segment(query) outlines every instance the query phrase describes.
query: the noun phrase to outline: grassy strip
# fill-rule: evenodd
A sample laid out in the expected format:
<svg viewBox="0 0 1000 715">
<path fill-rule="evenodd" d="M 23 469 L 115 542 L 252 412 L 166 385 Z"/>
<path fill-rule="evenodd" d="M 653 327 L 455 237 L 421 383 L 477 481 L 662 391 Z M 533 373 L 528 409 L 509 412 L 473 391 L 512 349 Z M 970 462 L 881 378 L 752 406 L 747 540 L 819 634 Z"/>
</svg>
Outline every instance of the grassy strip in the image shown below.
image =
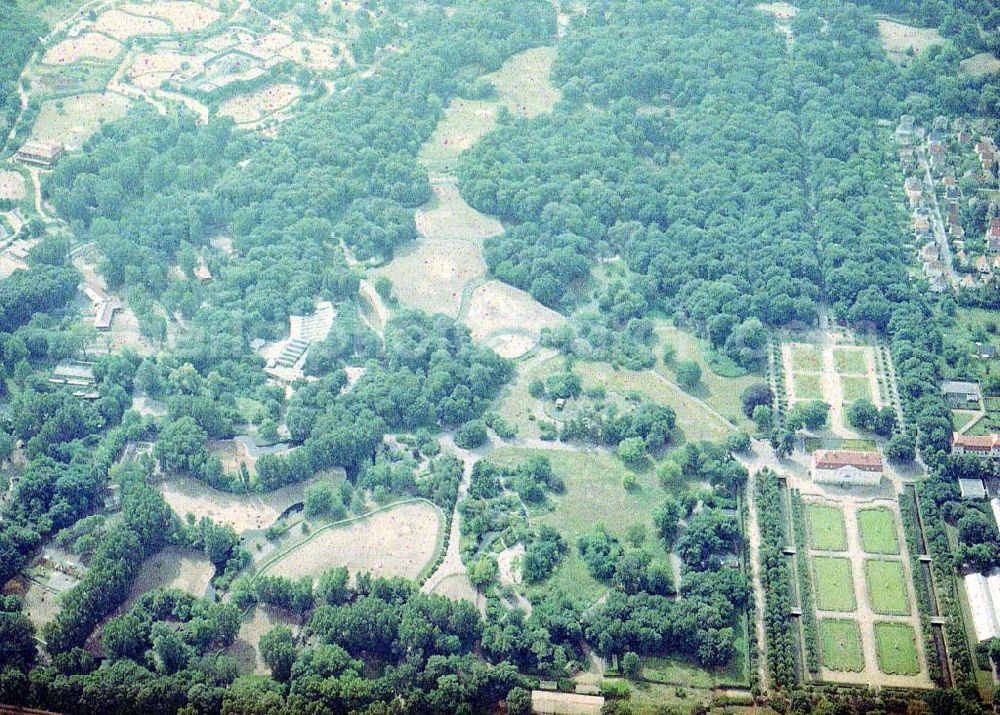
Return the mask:
<svg viewBox="0 0 1000 715">
<path fill-rule="evenodd" d="M 914 500 L 905 492 L 899 498 L 900 511 L 916 595 L 917 607 L 921 625 L 921 631 L 924 641 L 924 647 L 927 658 L 930 678 L 938 685 L 944 686 L 944 675 L 939 664 L 930 618 L 932 612 L 931 603 L 932 595 L 923 574 L 918 555 L 920 550 L 918 529 L 916 521 Z"/>
<path fill-rule="evenodd" d="M 760 560 L 762 586 L 766 595 L 764 613 L 768 666 L 774 686 L 778 690 L 790 689 L 797 685 L 793 639 L 788 617 L 791 598 L 791 574 L 784 551 L 785 541 L 781 503 L 782 499 L 777 474 L 767 469 L 759 471 L 756 479 L 758 524 L 761 539 Z"/>
<path fill-rule="evenodd" d="M 806 666 L 810 673 L 818 674 L 820 666 L 818 648 L 818 633 L 814 607 L 812 588 L 808 564 L 808 551 L 806 541 L 804 506 L 798 489 L 791 491 L 793 525 L 795 533 L 796 555 L 799 587 L 806 656 Z"/>
</svg>

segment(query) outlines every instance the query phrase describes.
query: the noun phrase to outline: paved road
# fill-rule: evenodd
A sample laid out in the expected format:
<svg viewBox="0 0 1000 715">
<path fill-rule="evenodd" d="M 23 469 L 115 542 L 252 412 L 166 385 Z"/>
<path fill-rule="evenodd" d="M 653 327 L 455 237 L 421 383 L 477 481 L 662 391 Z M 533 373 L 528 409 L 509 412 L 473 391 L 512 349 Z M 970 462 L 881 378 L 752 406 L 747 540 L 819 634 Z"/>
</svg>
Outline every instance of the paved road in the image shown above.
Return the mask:
<svg viewBox="0 0 1000 715">
<path fill-rule="evenodd" d="M 925 179 L 930 190 L 931 220 L 931 226 L 942 257 L 943 269 L 944 276 L 953 287 L 957 284 L 958 280 L 953 268 L 953 260 L 950 246 L 944 226 L 937 197 L 933 178 L 925 149 L 922 145 L 918 147 L 917 154 L 920 164 L 925 173 Z"/>
</svg>

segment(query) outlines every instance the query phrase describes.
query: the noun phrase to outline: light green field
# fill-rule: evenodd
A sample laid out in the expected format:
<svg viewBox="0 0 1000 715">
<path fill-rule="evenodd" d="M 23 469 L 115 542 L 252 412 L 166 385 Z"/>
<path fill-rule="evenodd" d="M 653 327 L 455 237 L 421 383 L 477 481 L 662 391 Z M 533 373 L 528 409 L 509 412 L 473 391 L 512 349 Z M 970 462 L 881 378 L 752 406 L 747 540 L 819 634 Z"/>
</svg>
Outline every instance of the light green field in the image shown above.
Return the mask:
<svg viewBox="0 0 1000 715">
<path fill-rule="evenodd" d="M 103 123 L 114 121 L 124 116 L 129 104 L 128 100 L 118 95 L 110 94 L 83 94 L 43 103 L 31 134 L 31 140 L 42 142 L 61 142 L 68 147 L 79 147 L 91 136 L 98 131 Z"/>
<path fill-rule="evenodd" d="M 554 473 L 565 481 L 566 493 L 548 495 L 553 509 L 539 509 L 531 515 L 533 522 L 549 524 L 558 530 L 571 546 L 570 553 L 547 583 L 560 587 L 586 604 L 592 603 L 606 591 L 607 587 L 589 576 L 573 545 L 579 535 L 592 532 L 596 524 L 603 524 L 611 534 L 623 540 L 627 527 L 636 522 L 650 523 L 652 512 L 663 498 L 664 493 L 652 471 L 636 475 L 638 488 L 630 492 L 623 487 L 623 478 L 630 473 L 615 457 L 601 453 L 560 450 L 501 448 L 490 454 L 490 460 L 502 465 L 517 465 L 536 455 L 546 456 L 550 459 Z M 666 558 L 660 539 L 647 539 L 646 548 L 654 553 L 655 558 Z"/>
<path fill-rule="evenodd" d="M 875 613 L 890 615 L 910 615 L 910 601 L 901 562 L 875 559 L 865 561 L 865 575 L 869 600 Z"/>
<path fill-rule="evenodd" d="M 854 592 L 850 561 L 846 558 L 824 557 L 816 557 L 812 558 L 815 583 L 816 606 L 819 610 L 843 612 L 852 612 L 856 610 L 856 601 Z"/>
<path fill-rule="evenodd" d="M 659 339 L 660 346 L 667 344 L 672 345 L 676 352 L 676 362 L 690 360 L 698 363 L 702 371 L 701 386 L 691 393 L 706 402 L 737 425 L 745 426 L 749 422 L 743 413 L 740 398 L 742 391 L 749 385 L 763 381 L 763 376 L 758 374 L 750 374 L 740 377 L 722 377 L 714 372 L 706 360 L 703 345 L 695 336 L 664 323 L 658 323 L 655 332 Z M 657 348 L 658 360 L 655 370 L 673 381 L 677 381 L 673 366 L 667 366 L 662 363 L 662 347 Z"/>
<path fill-rule="evenodd" d="M 920 668 L 913 628 L 909 624 L 901 623 L 880 622 L 875 624 L 874 629 L 876 639 L 877 655 L 879 669 L 885 674 L 915 675 L 920 672 Z"/>
<path fill-rule="evenodd" d="M 847 551 L 847 538 L 843 514 L 839 508 L 817 504 L 808 504 L 807 508 L 810 542 L 814 549 L 826 551 Z"/>
<path fill-rule="evenodd" d="M 677 412 L 677 425 L 685 441 L 722 441 L 733 431 L 724 421 L 700 404 L 696 398 L 685 393 L 656 373 L 649 371 L 636 372 L 624 369 L 615 370 L 609 363 L 588 363 L 578 362 L 573 369 L 582 377 L 584 388 L 603 385 L 608 392 L 628 393 L 632 391 L 640 393 L 647 400 L 672 407 Z M 682 440 L 675 438 L 675 444 Z"/>
<path fill-rule="evenodd" d="M 856 621 L 843 619 L 822 619 L 819 624 L 822 661 L 824 666 L 831 670 L 853 672 L 861 672 L 864 668 L 864 658 L 858 625 Z"/>
<path fill-rule="evenodd" d="M 812 453 L 819 449 L 849 450 L 870 452 L 877 451 L 877 444 L 874 440 L 868 439 L 846 439 L 834 437 L 806 437 L 804 440 L 804 448 L 807 453 Z"/>
<path fill-rule="evenodd" d="M 791 346 L 793 370 L 796 372 L 823 372 L 823 367 L 822 357 L 819 350 L 816 346 L 805 344 L 796 344 Z"/>
<path fill-rule="evenodd" d="M 857 517 L 863 548 L 866 553 L 895 555 L 900 553 L 894 513 L 889 508 L 883 507 L 864 509 L 857 512 Z"/>
<path fill-rule="evenodd" d="M 823 393 L 820 375 L 794 373 L 793 377 L 794 391 L 795 398 L 801 400 L 823 400 Z"/>
<path fill-rule="evenodd" d="M 863 377 L 851 376 L 841 376 L 842 387 L 843 391 L 843 399 L 845 403 L 852 403 L 858 400 L 863 399 L 873 401 L 870 382 L 867 376 Z"/>
<path fill-rule="evenodd" d="M 864 375 L 867 371 L 867 367 L 863 352 L 857 349 L 841 348 L 834 349 L 834 358 L 837 372 L 841 374 L 849 374 Z"/>
</svg>

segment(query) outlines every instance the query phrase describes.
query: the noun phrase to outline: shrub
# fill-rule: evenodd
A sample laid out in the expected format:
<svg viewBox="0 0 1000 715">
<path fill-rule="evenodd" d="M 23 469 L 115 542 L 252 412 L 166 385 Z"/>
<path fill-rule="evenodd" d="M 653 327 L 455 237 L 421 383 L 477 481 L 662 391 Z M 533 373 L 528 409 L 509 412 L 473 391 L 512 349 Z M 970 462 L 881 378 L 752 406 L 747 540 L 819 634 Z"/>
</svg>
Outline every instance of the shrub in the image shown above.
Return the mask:
<svg viewBox="0 0 1000 715">
<path fill-rule="evenodd" d="M 455 444 L 462 449 L 473 449 L 481 446 L 486 443 L 488 436 L 486 425 L 480 420 L 472 420 L 462 425 L 455 434 Z"/>
</svg>

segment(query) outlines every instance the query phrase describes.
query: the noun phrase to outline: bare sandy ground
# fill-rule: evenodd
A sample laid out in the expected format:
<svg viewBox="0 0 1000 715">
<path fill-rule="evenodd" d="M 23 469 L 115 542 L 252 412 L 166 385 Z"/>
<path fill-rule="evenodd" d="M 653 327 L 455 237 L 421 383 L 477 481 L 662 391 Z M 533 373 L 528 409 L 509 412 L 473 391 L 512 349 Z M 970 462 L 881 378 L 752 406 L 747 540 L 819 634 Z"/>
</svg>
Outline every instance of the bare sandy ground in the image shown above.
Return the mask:
<svg viewBox="0 0 1000 715">
<path fill-rule="evenodd" d="M 471 331 L 473 338 L 478 341 L 502 330 L 525 330 L 533 333 L 547 327 L 554 327 L 564 322 L 564 317 L 539 303 L 526 292 L 496 280 L 492 280 L 479 287 L 473 292 L 465 320 Z"/>
<path fill-rule="evenodd" d="M 316 576 L 333 567 L 343 566 L 353 573 L 370 572 L 375 576 L 402 576 L 414 580 L 435 555 L 441 519 L 440 512 L 425 502 L 412 502 L 321 532 L 266 570 L 267 574 L 296 578 L 304 576 Z"/>
<path fill-rule="evenodd" d="M 19 200 L 23 199 L 27 195 L 26 188 L 26 183 L 23 175 L 14 171 L 0 171 L 0 199 Z"/>
<path fill-rule="evenodd" d="M 97 33 L 84 33 L 75 38 L 69 38 L 58 43 L 49 48 L 42 57 L 42 63 L 56 65 L 73 63 L 85 58 L 108 62 L 114 60 L 122 50 L 122 45 L 110 37 Z"/>
<path fill-rule="evenodd" d="M 169 588 L 178 589 L 199 597 L 204 596 L 214 572 L 214 567 L 203 552 L 179 547 L 166 547 L 145 562 L 142 566 L 127 599 L 120 612 L 126 612 L 143 593 L 159 588 Z"/>
<path fill-rule="evenodd" d="M 125 40 L 135 36 L 168 34 L 171 30 L 170 26 L 162 20 L 150 17 L 141 17 L 129 14 L 116 9 L 111 9 L 99 16 L 93 26 L 94 30 L 111 36 L 119 40 Z"/>
<path fill-rule="evenodd" d="M 402 302 L 430 313 L 439 312 L 454 318 L 458 316 L 464 287 L 470 281 L 486 274 L 486 268 L 481 248 L 477 243 L 453 240 L 420 241 L 413 251 L 399 256 L 379 272 L 392 282 L 395 296 Z"/>
<path fill-rule="evenodd" d="M 213 23 L 222 15 L 218 12 L 198 3 L 181 0 L 163 0 L 158 2 L 148 3 L 133 3 L 123 4 L 120 9 L 131 14 L 155 17 L 168 21 L 175 32 L 185 33 L 203 29 Z"/>
</svg>

